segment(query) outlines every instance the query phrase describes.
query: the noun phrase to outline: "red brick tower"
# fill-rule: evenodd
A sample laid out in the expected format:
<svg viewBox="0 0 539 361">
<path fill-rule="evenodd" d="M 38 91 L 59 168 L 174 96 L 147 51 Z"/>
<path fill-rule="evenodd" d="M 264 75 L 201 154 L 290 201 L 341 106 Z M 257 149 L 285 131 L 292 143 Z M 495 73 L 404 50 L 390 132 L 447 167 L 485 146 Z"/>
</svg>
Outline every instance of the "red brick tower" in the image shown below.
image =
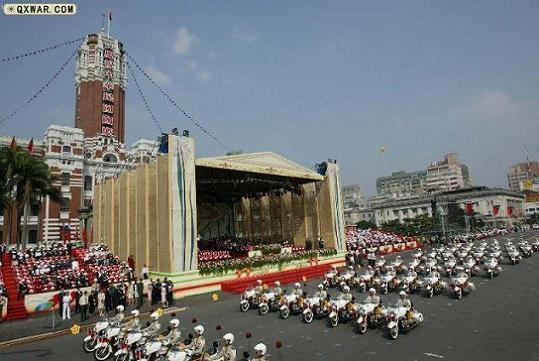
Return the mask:
<svg viewBox="0 0 539 361">
<path fill-rule="evenodd" d="M 76 102 L 75 127 L 83 130 L 85 137 L 94 137 L 100 135 L 115 138 L 121 143 L 125 143 L 125 91 L 127 80 L 126 74 L 125 51 L 122 43 L 108 35 L 103 30 L 97 34 L 89 34 L 79 49 L 75 74 L 76 90 Z"/>
</svg>

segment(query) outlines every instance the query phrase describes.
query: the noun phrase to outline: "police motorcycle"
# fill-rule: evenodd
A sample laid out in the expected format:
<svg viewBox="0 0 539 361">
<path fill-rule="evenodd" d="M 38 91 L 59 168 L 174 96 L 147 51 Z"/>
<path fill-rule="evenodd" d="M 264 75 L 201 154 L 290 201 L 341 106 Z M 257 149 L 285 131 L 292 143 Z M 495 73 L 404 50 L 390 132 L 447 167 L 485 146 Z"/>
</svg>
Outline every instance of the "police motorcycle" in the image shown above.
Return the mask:
<svg viewBox="0 0 539 361">
<path fill-rule="evenodd" d="M 423 274 L 425 274 L 429 269 L 433 269 L 437 267 L 437 261 L 435 257 L 423 257 L 420 264 L 417 269 L 418 273 Z"/>
<path fill-rule="evenodd" d="M 360 292 L 364 292 L 368 289 L 367 288 L 371 287 L 373 282 L 374 272 L 370 266 L 360 271 L 358 275 L 359 285 L 358 283 L 358 288 Z"/>
<path fill-rule="evenodd" d="M 341 289 L 342 290 L 343 285 L 347 285 L 351 288 L 355 287 L 357 280 L 355 276 L 356 276 L 356 272 L 354 270 L 352 266 L 349 266 L 340 274 L 339 278 Z"/>
<path fill-rule="evenodd" d="M 410 260 L 408 262 L 405 266 L 408 270 L 413 270 L 415 271 L 417 267 L 418 267 L 420 263 L 420 259 L 414 257 Z"/>
<path fill-rule="evenodd" d="M 266 290 L 261 294 L 260 299 L 258 306 L 259 314 L 266 315 L 270 311 L 275 312 L 280 310 L 279 300 L 282 295 L 282 291 L 280 291 L 280 283 L 276 281 L 276 287 L 270 290 Z"/>
<path fill-rule="evenodd" d="M 386 311 L 381 302 L 377 304 L 377 303 L 368 302 L 362 301 L 358 305 L 356 324 L 357 329 L 360 334 L 364 334 L 369 327 L 373 328 L 384 322 L 385 320 Z"/>
<path fill-rule="evenodd" d="M 292 314 L 300 314 L 303 310 L 303 305 L 305 296 L 303 292 L 299 288 L 301 284 L 297 283 L 295 285 L 295 290 L 291 293 L 287 294 L 283 294 L 279 301 L 280 309 L 280 317 L 283 319 L 287 319 Z"/>
<path fill-rule="evenodd" d="M 440 267 L 440 271 L 442 270 L 446 273 L 448 277 L 451 277 L 453 273 L 454 269 L 457 264 L 457 260 L 452 256 L 449 257 L 444 259 L 444 263 L 442 267 Z"/>
<path fill-rule="evenodd" d="M 119 349 L 115 352 L 114 357 L 115 361 L 125 361 L 136 360 L 140 360 L 141 356 L 141 346 L 144 342 L 143 333 L 139 328 L 127 333 L 121 341 L 119 345 Z"/>
<path fill-rule="evenodd" d="M 476 262 L 480 263 L 483 259 L 485 254 L 484 252 L 484 248 L 480 247 L 482 248 L 477 248 L 472 250 L 472 256 L 475 258 Z"/>
<path fill-rule="evenodd" d="M 408 293 L 414 293 L 418 290 L 419 286 L 417 280 L 418 282 L 418 277 L 417 273 L 413 270 L 408 270 L 402 275 L 397 277 L 395 283 L 396 287 L 403 290 Z"/>
<path fill-rule="evenodd" d="M 105 334 L 98 338 L 98 343 L 94 352 L 94 358 L 99 361 L 104 361 L 114 354 L 119 348 L 120 344 L 126 333 L 131 331 L 139 327 L 139 323 L 138 319 L 139 313 L 140 312 L 137 310 L 130 311 L 134 318 L 122 325 L 118 322 L 114 323 L 106 330 Z"/>
<path fill-rule="evenodd" d="M 513 244 L 506 244 L 506 250 L 507 256 L 510 262 L 514 265 L 518 263 L 522 260 L 522 257 L 520 253 L 517 249 Z"/>
<path fill-rule="evenodd" d="M 395 269 L 396 273 L 403 273 L 406 269 L 406 267 L 403 261 L 400 256 L 397 256 L 394 261 L 389 264 Z"/>
<path fill-rule="evenodd" d="M 428 298 L 432 298 L 436 294 L 441 293 L 446 286 L 446 282 L 441 279 L 439 273 L 435 271 L 427 271 L 427 274 L 423 278 L 423 280 L 419 283 L 422 287 L 425 293 Z"/>
<path fill-rule="evenodd" d="M 338 282 L 339 272 L 336 267 L 333 266 L 324 276 L 324 284 L 326 288 L 332 288 L 337 286 Z"/>
<path fill-rule="evenodd" d="M 305 298 L 303 304 L 304 308 L 302 312 L 301 317 L 304 322 L 308 324 L 312 323 L 313 319 L 320 313 L 321 307 L 321 303 L 324 299 L 318 296 L 314 295 L 313 296 Z"/>
<path fill-rule="evenodd" d="M 489 258 L 484 261 L 484 268 L 487 277 L 492 279 L 494 276 L 498 276 L 502 269 L 499 265 L 498 259 L 496 258 Z"/>
<path fill-rule="evenodd" d="M 456 271 L 456 274 L 452 278 L 450 288 L 454 293 L 455 299 L 460 300 L 464 294 L 468 294 L 473 290 L 475 290 L 475 284 L 469 281 L 469 277 L 467 273 L 465 273 L 463 268 L 459 267 Z"/>
<path fill-rule="evenodd" d="M 109 326 L 109 322 L 107 318 L 106 318 L 101 321 L 97 322 L 93 328 L 88 328 L 87 332 L 87 336 L 83 339 L 83 348 L 85 352 L 89 353 L 94 352 L 97 346 L 99 337 L 106 332 Z"/>
<path fill-rule="evenodd" d="M 240 305 L 240 310 L 243 312 L 247 312 L 249 309 L 258 307 L 260 300 L 260 295 L 262 292 L 262 283 L 261 279 L 256 281 L 256 286 L 250 286 L 245 290 L 241 296 Z"/>
<path fill-rule="evenodd" d="M 347 311 L 347 308 L 350 302 L 351 301 L 344 299 L 340 298 L 338 299 L 333 299 L 329 302 L 331 302 L 330 311 L 327 317 L 327 322 L 330 327 L 334 328 L 338 326 L 340 315 Z"/>
<path fill-rule="evenodd" d="M 377 270 L 379 270 L 383 268 L 386 264 L 386 260 L 384 256 L 380 256 L 382 257 L 377 258 L 375 262 L 374 268 Z"/>
<path fill-rule="evenodd" d="M 532 247 L 535 252 L 538 252 L 539 250 L 539 237 L 537 237 L 532 243 Z"/>
<path fill-rule="evenodd" d="M 518 245 L 520 250 L 524 256 L 525 257 L 531 257 L 533 253 L 533 248 L 528 242 L 522 241 L 523 242 L 519 242 Z"/>
<path fill-rule="evenodd" d="M 396 277 L 396 273 L 393 267 L 391 266 L 386 266 L 382 271 L 381 275 L 378 279 L 379 288 L 381 293 L 385 295 L 390 291 L 388 290 L 394 289 L 394 282 Z"/>
<path fill-rule="evenodd" d="M 462 268 L 463 266 L 465 272 L 471 277 L 471 276 L 475 276 L 480 270 L 480 268 L 477 264 L 476 260 L 472 256 L 468 256 L 462 260 Z"/>
<path fill-rule="evenodd" d="M 423 315 L 412 307 L 407 307 L 397 303 L 398 304 L 388 305 L 386 312 L 387 330 L 390 338 L 394 340 L 398 338 L 399 333 L 406 333 L 408 332 L 420 324 L 423 320 Z"/>
</svg>

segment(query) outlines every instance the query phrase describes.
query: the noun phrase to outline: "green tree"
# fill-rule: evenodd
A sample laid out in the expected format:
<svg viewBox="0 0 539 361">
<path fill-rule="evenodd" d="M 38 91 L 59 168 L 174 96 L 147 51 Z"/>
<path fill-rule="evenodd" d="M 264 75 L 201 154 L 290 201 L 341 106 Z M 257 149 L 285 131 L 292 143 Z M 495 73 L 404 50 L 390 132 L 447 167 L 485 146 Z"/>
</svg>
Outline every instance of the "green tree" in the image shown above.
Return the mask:
<svg viewBox="0 0 539 361">
<path fill-rule="evenodd" d="M 375 229 L 377 228 L 376 224 L 370 221 L 367 221 L 364 220 L 357 222 L 356 225 L 358 228 L 359 229 Z"/>
<path fill-rule="evenodd" d="M 6 170 L 5 174 L 0 180 L 4 186 L 0 190 L 2 192 L 0 197 L 3 208 L 11 210 L 16 209 L 17 213 L 17 225 L 16 223 L 17 234 L 19 234 L 21 216 L 23 221 L 22 232 L 21 237 L 17 237 L 17 243 L 25 247 L 28 241 L 28 229 L 27 225 L 30 211 L 30 205 L 34 202 L 39 202 L 42 197 L 49 196 L 52 202 L 60 202 L 62 199 L 60 190 L 52 185 L 55 180 L 52 176 L 46 163 L 40 159 L 23 150 L 17 149 L 14 150 L 5 148 L 0 154 L 0 166 Z"/>
</svg>

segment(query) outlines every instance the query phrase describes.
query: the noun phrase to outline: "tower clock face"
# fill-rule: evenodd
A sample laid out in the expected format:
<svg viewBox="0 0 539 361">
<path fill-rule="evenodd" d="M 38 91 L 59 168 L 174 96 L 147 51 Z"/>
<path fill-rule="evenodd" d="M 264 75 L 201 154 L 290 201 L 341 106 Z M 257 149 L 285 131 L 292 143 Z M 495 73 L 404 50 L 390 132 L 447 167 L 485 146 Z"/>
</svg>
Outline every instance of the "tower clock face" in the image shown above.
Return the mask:
<svg viewBox="0 0 539 361">
<path fill-rule="evenodd" d="M 88 151 L 85 155 L 86 160 L 87 159 L 91 159 L 92 158 L 92 154 L 89 152 Z"/>
</svg>

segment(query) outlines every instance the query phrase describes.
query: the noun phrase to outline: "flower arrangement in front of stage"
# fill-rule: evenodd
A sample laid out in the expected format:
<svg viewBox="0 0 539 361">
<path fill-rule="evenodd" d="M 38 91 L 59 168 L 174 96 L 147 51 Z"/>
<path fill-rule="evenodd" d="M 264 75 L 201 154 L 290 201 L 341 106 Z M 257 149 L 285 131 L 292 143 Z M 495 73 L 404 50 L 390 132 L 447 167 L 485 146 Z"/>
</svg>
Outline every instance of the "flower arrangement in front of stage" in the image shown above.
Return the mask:
<svg viewBox="0 0 539 361">
<path fill-rule="evenodd" d="M 286 263 L 298 260 L 308 260 L 317 259 L 320 257 L 326 257 L 334 255 L 338 252 L 334 249 L 324 249 L 320 250 L 300 251 L 292 253 L 272 254 L 248 258 L 241 258 L 218 261 L 213 261 L 205 262 L 199 265 L 199 272 L 203 275 L 208 275 L 212 274 L 217 275 L 221 275 L 228 272 L 245 269 L 252 269 L 261 268 L 266 266 L 277 265 L 281 267 Z"/>
</svg>

